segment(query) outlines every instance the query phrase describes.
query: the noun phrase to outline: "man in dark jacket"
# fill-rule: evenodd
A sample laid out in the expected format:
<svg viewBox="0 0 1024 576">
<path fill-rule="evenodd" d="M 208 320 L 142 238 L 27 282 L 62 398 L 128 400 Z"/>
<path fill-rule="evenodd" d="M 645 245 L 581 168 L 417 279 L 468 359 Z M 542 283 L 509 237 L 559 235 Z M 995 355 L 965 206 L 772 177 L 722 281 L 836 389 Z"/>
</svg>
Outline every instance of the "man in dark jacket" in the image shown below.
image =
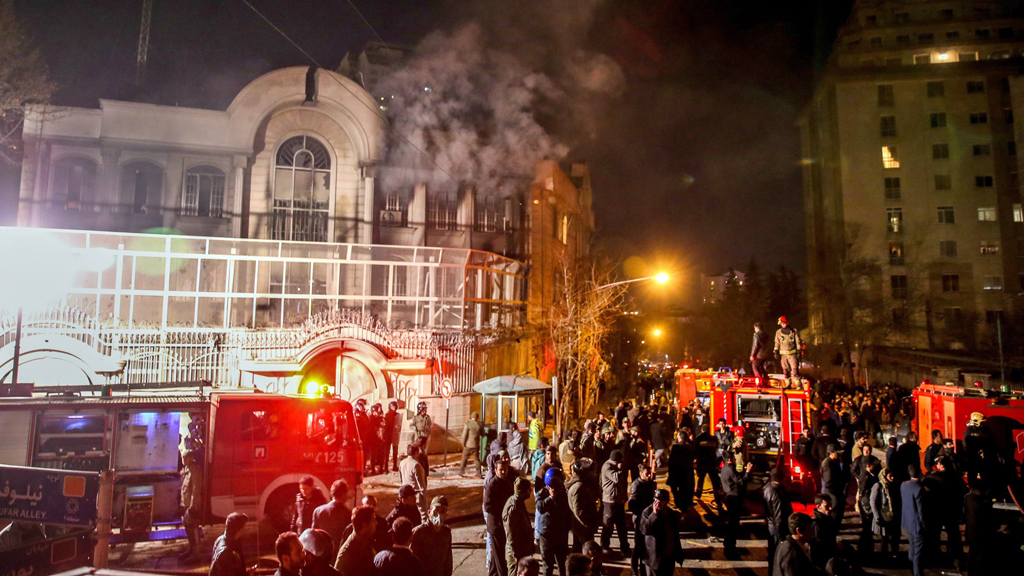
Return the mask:
<svg viewBox="0 0 1024 576">
<path fill-rule="evenodd" d="M 778 480 L 779 472 L 777 468 L 771 468 L 769 475 L 769 482 L 764 486 L 763 493 L 765 504 L 765 516 L 768 532 L 768 575 L 772 576 L 773 572 L 775 554 L 780 542 L 789 535 L 788 520 L 793 511 L 790 498 Z"/>
<path fill-rule="evenodd" d="M 622 453 L 618 450 L 613 450 L 608 460 L 604 465 L 601 472 L 603 527 L 601 537 L 601 544 L 603 549 L 608 550 L 610 546 L 612 531 L 617 529 L 619 538 L 620 550 L 624 556 L 630 556 L 631 552 L 627 537 L 627 530 L 625 514 L 626 488 L 626 474 L 622 464 Z"/>
<path fill-rule="evenodd" d="M 540 513 L 539 523 L 537 529 L 544 576 L 553 576 L 555 566 L 557 565 L 559 575 L 566 574 L 566 558 L 569 552 L 568 541 L 570 513 L 567 497 L 561 476 L 554 476 L 548 483 L 547 489 L 541 493 L 536 505 Z"/>
<path fill-rule="evenodd" d="M 943 446 L 943 438 L 941 430 L 932 430 L 931 442 L 924 452 L 924 470 L 926 473 L 932 471 L 936 460 L 941 453 Z"/>
<path fill-rule="evenodd" d="M 526 502 L 530 498 L 531 487 L 530 482 L 522 477 L 516 477 L 514 484 L 515 493 L 507 501 L 503 509 L 502 516 L 503 524 L 506 535 L 506 542 L 505 553 L 509 576 L 514 576 L 519 559 L 533 554 L 534 533 L 530 521 L 530 514 L 527 509 Z"/>
<path fill-rule="evenodd" d="M 657 489 L 657 485 L 649 466 L 644 465 L 640 467 L 639 478 L 632 483 L 627 507 L 628 511 L 633 515 L 634 528 L 638 527 L 644 510 L 653 504 Z M 634 533 L 633 552 L 631 558 L 631 567 L 634 576 L 646 576 L 641 561 L 645 546 L 641 532 L 635 528 Z"/>
<path fill-rule="evenodd" d="M 709 433 L 707 425 L 703 425 L 701 434 L 696 439 L 696 458 L 697 474 L 695 495 L 699 498 L 703 492 L 705 475 L 709 478 L 711 482 L 714 499 L 719 512 L 721 512 L 721 496 L 720 471 L 718 453 L 718 442 L 714 435 Z"/>
<path fill-rule="evenodd" d="M 676 562 L 681 559 L 681 544 L 679 539 L 680 521 L 677 513 L 669 507 L 670 494 L 667 490 L 659 489 L 656 493 L 655 502 L 643 511 L 638 529 L 644 536 L 645 554 L 643 560 L 648 569 L 651 576 L 672 576 Z"/>
<path fill-rule="evenodd" d="M 920 478 L 921 474 L 921 450 L 917 442 L 917 434 L 912 431 L 907 434 L 904 441 L 896 451 L 895 458 L 897 459 L 892 469 L 897 478 L 901 483 L 911 478 Z"/>
<path fill-rule="evenodd" d="M 734 434 L 727 424 L 724 418 L 719 418 L 714 435 L 718 443 L 717 448 L 717 456 L 720 462 L 724 461 L 726 452 L 731 452 Z"/>
<path fill-rule="evenodd" d="M 347 483 L 342 478 L 334 482 L 331 487 L 332 500 L 316 509 L 313 514 L 312 528 L 326 531 L 331 538 L 334 547 L 330 558 L 336 557 L 338 550 L 343 542 L 342 537 L 346 528 L 351 522 L 351 511 L 344 503 L 348 490 Z"/>
<path fill-rule="evenodd" d="M 384 461 L 386 466 L 389 452 L 392 462 L 392 471 L 398 471 L 399 445 L 401 436 L 402 420 L 401 414 L 398 411 L 398 402 L 391 400 L 387 411 L 384 416 L 384 427 L 387 444 Z"/>
<path fill-rule="evenodd" d="M 413 527 L 410 521 L 404 517 L 400 517 L 393 522 L 391 530 L 394 542 L 390 549 L 379 552 L 374 559 L 374 576 L 406 576 L 424 574 L 424 567 L 421 561 L 413 553 L 410 547 L 412 536 Z"/>
<path fill-rule="evenodd" d="M 426 521 L 413 529 L 410 547 L 413 553 L 424 565 L 423 576 L 452 576 L 453 570 L 452 541 L 452 530 L 446 523 L 448 512 L 448 502 L 445 496 L 437 496 L 432 499 L 428 511 L 428 517 Z"/>
<path fill-rule="evenodd" d="M 842 467 L 838 446 L 831 444 L 828 448 L 828 455 L 821 463 L 820 471 L 823 491 L 833 497 L 833 515 L 837 528 L 842 521 L 845 510 L 846 496 L 846 474 Z"/>
<path fill-rule="evenodd" d="M 209 576 L 246 576 L 246 568 L 239 539 L 241 532 L 248 521 L 248 517 L 241 513 L 232 513 L 226 518 L 225 527 L 225 532 L 215 540 L 212 560 Z"/>
<path fill-rule="evenodd" d="M 299 576 L 301 570 L 305 563 L 305 557 L 302 545 L 297 534 L 293 532 L 285 532 L 278 536 L 275 543 L 275 550 L 279 564 L 278 570 L 275 572 L 275 576 Z"/>
<path fill-rule="evenodd" d="M 964 497 L 965 525 L 965 535 L 968 546 L 967 567 L 969 574 L 989 574 L 996 563 L 992 562 L 989 556 L 993 550 L 993 540 L 996 534 L 996 526 L 994 522 L 992 500 L 985 487 L 984 481 L 980 478 L 976 478 L 972 481 L 969 493 Z"/>
<path fill-rule="evenodd" d="M 779 546 L 774 558 L 770 560 L 773 566 L 772 575 L 777 576 L 823 576 L 824 572 L 815 566 L 808 551 L 808 547 L 812 544 L 814 537 L 814 532 L 812 519 L 804 513 L 794 513 L 789 517 L 788 526 L 790 534 Z"/>
<path fill-rule="evenodd" d="M 689 437 L 689 428 L 684 428 L 676 434 L 676 441 L 672 446 L 669 454 L 667 483 L 672 492 L 674 505 L 684 516 L 693 503 L 694 481 L 694 453 Z"/>
<path fill-rule="evenodd" d="M 812 522 L 814 539 L 810 547 L 810 556 L 814 563 L 820 570 L 824 570 L 825 566 L 829 560 L 836 556 L 838 546 L 837 542 L 838 536 L 838 530 L 832 514 L 833 507 L 832 503 L 833 499 L 830 494 L 822 493 L 815 496 L 815 508 Z"/>
<path fill-rule="evenodd" d="M 291 530 L 299 534 L 306 529 L 312 527 L 314 510 L 319 507 L 327 503 L 326 499 L 318 487 L 316 487 L 314 478 L 309 475 L 300 479 L 299 487 L 299 491 L 296 496 L 295 509 L 291 523 Z"/>
<path fill-rule="evenodd" d="M 596 486 L 597 482 L 593 462 L 585 457 L 575 461 L 573 465 L 574 473 L 566 485 L 569 506 L 573 516 L 571 524 L 571 530 L 573 537 L 573 552 L 580 551 L 585 543 L 592 540 L 601 521 L 600 500 L 600 489 Z"/>
<path fill-rule="evenodd" d="M 374 547 L 374 538 L 378 528 L 378 517 L 373 507 L 364 505 L 356 508 L 352 515 L 351 533 L 339 547 L 339 551 L 334 566 L 341 576 L 360 576 L 371 574 L 374 568 L 373 563 L 375 554 Z"/>
<path fill-rule="evenodd" d="M 861 474 L 858 492 L 859 496 L 859 512 L 861 519 L 861 529 L 858 548 L 862 559 L 870 557 L 873 553 L 874 544 L 872 527 L 874 522 L 870 499 L 872 489 L 879 481 L 878 473 L 880 468 L 880 462 L 876 459 L 868 462 L 865 471 Z"/>
<path fill-rule="evenodd" d="M 423 521 L 419 509 L 416 505 L 417 498 L 417 491 L 410 485 L 406 484 L 401 486 L 398 492 L 398 498 L 393 509 L 386 518 L 386 523 L 393 526 L 395 519 L 402 517 L 407 518 L 413 526 L 419 525 Z"/>
<path fill-rule="evenodd" d="M 963 509 L 961 505 L 968 491 L 961 474 L 954 470 L 950 458 L 941 455 L 934 462 L 931 470 L 922 481 L 926 489 L 926 499 L 925 508 L 932 516 L 926 519 L 930 541 L 928 548 L 931 552 L 937 552 L 939 547 L 941 531 L 946 531 L 946 550 L 955 564 L 959 565 L 963 554 L 960 526 Z"/>
<path fill-rule="evenodd" d="M 728 559 L 738 554 L 736 543 L 740 522 L 744 508 L 744 499 L 746 491 L 747 476 L 753 467 L 753 463 L 748 462 L 743 470 L 736 470 L 735 454 L 731 453 L 725 453 L 725 464 L 720 472 L 722 488 L 725 494 L 725 502 L 728 519 L 727 520 L 724 542 L 725 553 Z"/>
<path fill-rule="evenodd" d="M 304 531 L 299 537 L 300 542 L 304 551 L 305 562 L 300 571 L 300 576 L 341 576 L 332 566 L 334 546 L 331 536 L 324 530 L 310 528 Z"/>
<path fill-rule="evenodd" d="M 508 568 L 505 560 L 506 536 L 502 516 L 504 507 L 509 498 L 515 493 L 511 480 L 510 465 L 507 459 L 499 458 L 494 462 L 494 473 L 484 486 L 483 497 L 483 508 L 486 515 L 486 528 L 491 544 L 491 559 L 488 569 L 488 576 L 508 576 Z"/>
<path fill-rule="evenodd" d="M 768 337 L 766 333 L 762 331 L 761 323 L 759 322 L 753 324 L 754 331 L 750 359 L 753 375 L 763 382 L 767 381 L 768 375 L 765 367 L 765 363 L 771 356 L 771 352 L 767 344 Z"/>
<path fill-rule="evenodd" d="M 832 437 L 828 426 L 822 425 L 820 428 L 818 437 L 813 442 L 811 446 L 810 453 L 811 458 L 815 465 L 815 467 L 819 467 L 823 461 L 828 455 L 828 447 L 832 445 L 836 444 L 837 440 Z"/>
<path fill-rule="evenodd" d="M 902 503 L 902 527 L 908 538 L 908 556 L 911 562 L 913 576 L 923 576 L 923 555 L 927 533 L 926 524 L 924 489 L 916 474 L 917 466 L 909 463 L 907 473 L 911 478 L 901 484 L 900 490 Z"/>
</svg>

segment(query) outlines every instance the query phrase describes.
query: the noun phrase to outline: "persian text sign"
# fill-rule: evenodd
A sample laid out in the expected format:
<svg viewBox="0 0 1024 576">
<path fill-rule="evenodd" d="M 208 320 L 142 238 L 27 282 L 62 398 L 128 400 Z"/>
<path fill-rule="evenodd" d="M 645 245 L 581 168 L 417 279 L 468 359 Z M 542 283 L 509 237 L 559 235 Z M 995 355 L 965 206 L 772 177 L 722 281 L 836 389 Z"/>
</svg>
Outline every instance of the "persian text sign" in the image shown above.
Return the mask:
<svg viewBox="0 0 1024 576">
<path fill-rule="evenodd" d="M 99 484 L 99 473 L 0 465 L 0 519 L 25 521 L 49 524 L 94 526 L 97 514 L 97 499 Z"/>
</svg>

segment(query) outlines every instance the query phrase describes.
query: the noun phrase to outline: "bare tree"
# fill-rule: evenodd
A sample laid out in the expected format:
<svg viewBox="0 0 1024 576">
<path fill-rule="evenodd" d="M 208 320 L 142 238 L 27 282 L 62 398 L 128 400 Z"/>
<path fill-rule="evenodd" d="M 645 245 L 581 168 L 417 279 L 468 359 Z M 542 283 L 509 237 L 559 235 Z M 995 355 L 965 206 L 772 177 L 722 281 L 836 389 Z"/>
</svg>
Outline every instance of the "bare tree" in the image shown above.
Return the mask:
<svg viewBox="0 0 1024 576">
<path fill-rule="evenodd" d="M 610 267 L 587 260 L 564 263 L 559 271 L 555 292 L 555 303 L 546 321 L 546 328 L 553 344 L 557 360 L 557 373 L 559 377 L 559 398 L 557 408 L 560 422 L 567 422 L 570 417 L 582 418 L 599 399 L 598 384 L 608 371 L 609 365 L 606 359 L 606 338 L 614 329 L 616 317 L 621 314 L 627 289 L 625 284 L 614 285 Z"/>
<path fill-rule="evenodd" d="M 25 105 L 48 103 L 54 90 L 54 85 L 50 83 L 46 64 L 40 52 L 32 43 L 26 30 L 15 18 L 12 0 L 0 0 L 0 158 L 12 165 L 20 165 L 21 153 L 21 133 Z"/>
</svg>

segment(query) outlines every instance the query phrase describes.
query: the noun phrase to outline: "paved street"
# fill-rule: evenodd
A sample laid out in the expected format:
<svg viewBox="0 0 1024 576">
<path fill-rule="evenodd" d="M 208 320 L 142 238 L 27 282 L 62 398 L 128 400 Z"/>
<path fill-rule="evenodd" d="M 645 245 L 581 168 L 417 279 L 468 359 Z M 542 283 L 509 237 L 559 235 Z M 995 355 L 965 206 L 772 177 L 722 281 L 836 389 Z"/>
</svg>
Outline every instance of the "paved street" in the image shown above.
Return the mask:
<svg viewBox="0 0 1024 576">
<path fill-rule="evenodd" d="M 676 574 L 767 575 L 767 551 L 764 525 L 758 500 L 760 480 L 756 479 L 750 483 L 750 498 L 747 516 L 743 519 L 738 543 L 741 553 L 740 559 L 725 559 L 723 545 L 716 536 L 722 535 L 717 527 L 713 500 L 707 493 L 684 522 L 684 530 L 681 534 L 686 560 Z M 484 526 L 479 512 L 482 487 L 480 479 L 459 477 L 443 478 L 436 469 L 430 478 L 429 490 L 431 494 L 445 493 L 451 504 L 450 514 L 453 531 L 455 576 L 480 576 L 485 573 Z M 184 548 L 184 542 L 139 544 L 125 559 L 123 549 L 113 551 L 111 567 L 177 572 L 203 573 L 208 569 L 210 550 L 214 539 L 221 533 L 216 526 L 205 532 L 203 556 L 200 561 L 185 564 L 179 563 L 177 556 Z M 397 474 L 369 477 L 364 486 L 366 492 L 378 496 L 384 515 L 392 508 Z M 274 534 L 267 530 L 260 535 L 259 551 L 262 567 L 276 566 L 272 551 Z M 860 521 L 853 513 L 849 512 L 843 524 L 841 539 L 853 544 L 857 537 Z M 629 559 L 615 555 L 606 561 L 606 575 L 617 576 L 629 573 Z M 245 536 L 247 560 L 257 556 L 256 530 L 250 527 Z M 885 570 L 870 568 L 865 571 L 870 574 L 910 575 L 909 567 L 902 564 Z M 928 571 L 933 575 L 957 573 L 952 571 Z M 664 475 L 659 475 L 659 483 L 664 483 Z M 617 538 L 613 538 L 613 548 L 617 547 Z"/>
</svg>

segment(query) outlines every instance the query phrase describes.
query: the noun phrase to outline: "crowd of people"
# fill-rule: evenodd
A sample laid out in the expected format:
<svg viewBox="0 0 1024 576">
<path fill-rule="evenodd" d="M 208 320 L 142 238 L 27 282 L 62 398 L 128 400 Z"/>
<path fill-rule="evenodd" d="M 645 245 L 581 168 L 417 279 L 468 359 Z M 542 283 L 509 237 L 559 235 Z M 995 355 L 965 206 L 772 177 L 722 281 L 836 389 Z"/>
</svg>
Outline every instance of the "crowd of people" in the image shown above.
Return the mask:
<svg viewBox="0 0 1024 576">
<path fill-rule="evenodd" d="M 740 519 L 746 512 L 753 467 L 742 429 L 732 429 L 720 418 L 712 429 L 705 409 L 696 399 L 678 412 L 664 405 L 623 402 L 566 432 L 560 442 L 548 442 L 537 414 L 529 413 L 526 431 L 513 424 L 488 443 L 476 412 L 464 426 L 461 475 L 471 462 L 483 477 L 482 510 L 486 532 L 486 559 L 488 576 L 601 576 L 606 559 L 628 559 L 634 576 L 668 576 L 684 558 L 679 532 L 687 515 L 706 490 L 710 490 L 711 532 L 723 542 L 726 558 L 739 559 Z M 973 463 L 972 445 L 959 454 L 956 442 L 936 431 L 923 451 L 911 427 L 905 393 L 897 387 L 879 387 L 868 391 L 826 384 L 812 394 L 811 426 L 795 443 L 796 460 L 810 472 L 813 500 L 806 513 L 793 511 L 793 486 L 784 481 L 785 470 L 773 467 L 759 484 L 767 539 L 769 574 L 788 576 L 858 573 L 864 566 L 890 566 L 898 560 L 909 563 L 915 576 L 930 562 L 969 567 L 973 574 L 986 574 L 991 562 L 992 504 L 988 473 Z M 426 574 L 430 576 L 452 576 L 452 538 L 445 495 L 427 500 L 428 463 L 417 428 L 398 469 L 400 478 L 396 504 L 386 517 L 378 513 L 376 499 L 368 494 L 354 511 L 345 506 L 348 488 L 343 481 L 333 483 L 329 500 L 316 489 L 312 478 L 302 480 L 290 531 L 278 536 L 279 576 L 341 576 Z M 233 513 L 215 547 L 211 576 L 242 576 L 244 568 L 236 538 L 247 518 Z M 861 521 L 855 547 L 838 538 L 843 524 L 852 517 Z M 963 555 L 961 523 L 965 523 L 969 554 Z M 655 481 L 658 471 L 667 472 L 664 490 Z M 875 446 L 886 447 L 884 461 L 876 455 Z M 367 418 L 385 419 L 374 407 Z M 906 534 L 906 551 L 900 554 L 901 535 Z M 480 463 L 480 448 L 486 444 L 487 457 Z"/>
</svg>

